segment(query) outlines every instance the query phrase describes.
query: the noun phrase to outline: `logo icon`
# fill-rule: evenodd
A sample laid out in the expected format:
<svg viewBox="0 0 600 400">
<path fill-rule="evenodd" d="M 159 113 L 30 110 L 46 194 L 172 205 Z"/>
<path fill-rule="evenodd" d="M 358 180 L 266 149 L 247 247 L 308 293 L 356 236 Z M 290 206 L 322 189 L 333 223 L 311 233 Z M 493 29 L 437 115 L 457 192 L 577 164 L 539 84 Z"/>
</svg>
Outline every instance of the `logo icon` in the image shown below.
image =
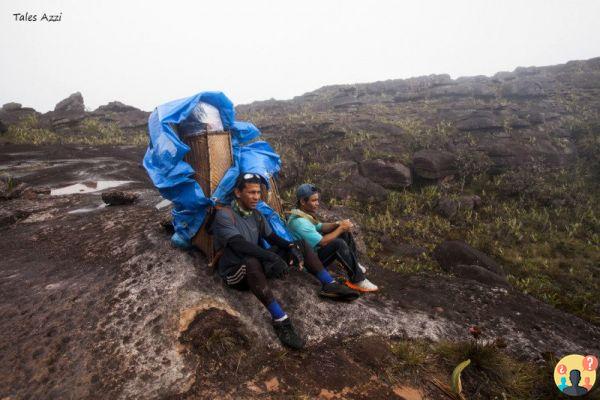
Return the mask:
<svg viewBox="0 0 600 400">
<path fill-rule="evenodd" d="M 591 390 L 595 383 L 596 379 L 596 371 L 598 367 L 598 358 L 593 355 L 588 355 L 584 356 L 575 354 L 564 356 L 557 364 L 554 371 L 554 381 L 558 388 L 565 394 L 571 396 L 581 396 L 586 394 Z"/>
</svg>

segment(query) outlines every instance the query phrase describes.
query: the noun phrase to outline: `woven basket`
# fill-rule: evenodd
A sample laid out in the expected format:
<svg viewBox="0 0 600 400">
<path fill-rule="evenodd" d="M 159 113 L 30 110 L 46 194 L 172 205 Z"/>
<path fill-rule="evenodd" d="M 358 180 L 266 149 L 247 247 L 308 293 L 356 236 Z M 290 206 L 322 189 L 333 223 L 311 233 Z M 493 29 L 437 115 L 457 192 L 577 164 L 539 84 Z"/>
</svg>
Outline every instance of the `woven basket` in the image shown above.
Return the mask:
<svg viewBox="0 0 600 400">
<path fill-rule="evenodd" d="M 231 166 L 233 162 L 231 138 L 229 132 L 210 132 L 195 136 L 189 136 L 182 139 L 189 146 L 191 150 L 185 155 L 184 160 L 191 165 L 195 172 L 194 177 L 201 187 L 206 197 L 211 197 L 226 172 Z M 196 235 L 192 238 L 192 243 L 204 253 L 208 259 L 209 263 L 213 262 L 214 253 L 212 237 L 206 233 L 203 225 Z"/>
<path fill-rule="evenodd" d="M 283 218 L 283 207 L 275 179 L 272 176 L 269 181 L 271 189 L 272 190 L 268 191 L 265 185 L 261 185 L 262 191 L 262 200 L 266 203 L 276 212 Z"/>
<path fill-rule="evenodd" d="M 183 141 L 192 149 L 184 156 L 184 161 L 191 165 L 195 172 L 194 177 L 207 197 L 211 197 L 224 175 L 233 163 L 231 138 L 229 132 L 209 132 L 200 135 L 184 137 Z M 266 186 L 262 184 L 262 200 L 266 203 L 283 218 L 283 208 L 276 182 L 272 176 L 269 181 L 271 190 L 267 191 Z M 204 253 L 211 264 L 214 257 L 213 239 L 206 232 L 203 225 L 196 235 L 192 238 L 192 243 Z"/>
</svg>

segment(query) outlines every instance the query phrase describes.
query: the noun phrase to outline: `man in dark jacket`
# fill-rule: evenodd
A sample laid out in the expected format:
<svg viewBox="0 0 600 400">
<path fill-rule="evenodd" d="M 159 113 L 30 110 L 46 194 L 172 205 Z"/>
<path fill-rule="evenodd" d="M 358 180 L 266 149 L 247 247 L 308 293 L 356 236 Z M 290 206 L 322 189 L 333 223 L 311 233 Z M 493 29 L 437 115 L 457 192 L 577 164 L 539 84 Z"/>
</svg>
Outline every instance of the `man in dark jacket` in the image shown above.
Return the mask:
<svg viewBox="0 0 600 400">
<path fill-rule="evenodd" d="M 348 301 L 358 298 L 358 293 L 336 282 L 323 267 L 318 257 L 311 248 L 302 241 L 289 242 L 273 233 L 266 219 L 256 208 L 261 196 L 261 186 L 262 178 L 256 174 L 241 174 L 237 180 L 234 192 L 235 198 L 229 207 L 218 209 L 210 229 L 214 237 L 215 249 L 222 252 L 217 265 L 219 275 L 229 287 L 242 290 L 249 289 L 269 311 L 272 317 L 275 331 L 282 343 L 292 348 L 298 349 L 304 347 L 304 341 L 296 332 L 289 318 L 275 298 L 267 283 L 267 278 L 282 278 L 294 263 L 301 269 L 305 268 L 321 282 L 322 286 L 319 294 L 324 297 Z M 272 246 L 268 251 L 259 245 L 262 238 Z"/>
</svg>

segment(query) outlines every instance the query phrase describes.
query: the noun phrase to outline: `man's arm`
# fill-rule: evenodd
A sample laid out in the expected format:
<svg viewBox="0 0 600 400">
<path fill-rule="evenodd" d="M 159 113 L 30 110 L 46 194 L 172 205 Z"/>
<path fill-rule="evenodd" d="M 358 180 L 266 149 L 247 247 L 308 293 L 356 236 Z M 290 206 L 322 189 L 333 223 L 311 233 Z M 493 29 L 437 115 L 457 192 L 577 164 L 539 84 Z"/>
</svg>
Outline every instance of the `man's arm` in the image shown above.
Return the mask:
<svg viewBox="0 0 600 400">
<path fill-rule="evenodd" d="M 349 231 L 353 226 L 352 222 L 349 220 L 343 220 L 336 224 L 331 225 L 338 225 L 331 232 L 324 235 L 318 244 L 320 246 L 325 246 L 329 244 L 329 243 L 337 238 L 345 232 Z"/>
<path fill-rule="evenodd" d="M 257 258 L 262 261 L 272 261 L 278 258 L 279 256 L 273 252 L 266 250 L 255 244 L 251 243 L 246 240 L 241 235 L 237 235 L 230 238 L 227 242 L 226 246 L 231 248 L 235 253 L 243 258 L 248 256 Z"/>
<path fill-rule="evenodd" d="M 236 254 L 242 258 L 246 256 L 252 256 L 262 260 L 273 260 L 274 253 L 268 251 L 255 244 L 248 242 L 241 234 L 234 222 L 231 210 L 222 209 L 217 211 L 213 224 L 213 235 L 226 247 L 230 247 Z"/>
<path fill-rule="evenodd" d="M 339 225 L 338 223 L 323 223 L 321 227 L 321 231 L 324 235 L 325 234 L 329 233 L 335 230 Z"/>
<path fill-rule="evenodd" d="M 277 235 L 273 232 L 268 236 L 264 239 L 270 244 L 278 247 L 284 249 L 289 248 L 293 243 L 286 240 Z"/>
</svg>

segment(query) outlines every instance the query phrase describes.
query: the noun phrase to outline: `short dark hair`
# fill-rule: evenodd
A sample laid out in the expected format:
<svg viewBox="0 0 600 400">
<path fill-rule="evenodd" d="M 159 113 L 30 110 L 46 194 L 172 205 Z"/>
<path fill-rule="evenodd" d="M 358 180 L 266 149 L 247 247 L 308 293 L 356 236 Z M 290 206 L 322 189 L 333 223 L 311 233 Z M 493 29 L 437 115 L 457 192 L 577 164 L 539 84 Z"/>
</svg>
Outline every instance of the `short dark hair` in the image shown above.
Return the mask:
<svg viewBox="0 0 600 400">
<path fill-rule="evenodd" d="M 298 199 L 297 198 L 296 206 L 297 208 L 301 208 L 301 202 L 302 200 L 307 201 L 313 195 L 306 197 L 305 197 Z M 320 194 L 320 192 L 316 192 L 314 193 Z"/>
<path fill-rule="evenodd" d="M 262 179 L 259 174 L 249 173 L 243 173 L 238 176 L 234 187 L 241 191 L 244 189 L 246 184 L 249 183 L 262 184 Z"/>
</svg>

